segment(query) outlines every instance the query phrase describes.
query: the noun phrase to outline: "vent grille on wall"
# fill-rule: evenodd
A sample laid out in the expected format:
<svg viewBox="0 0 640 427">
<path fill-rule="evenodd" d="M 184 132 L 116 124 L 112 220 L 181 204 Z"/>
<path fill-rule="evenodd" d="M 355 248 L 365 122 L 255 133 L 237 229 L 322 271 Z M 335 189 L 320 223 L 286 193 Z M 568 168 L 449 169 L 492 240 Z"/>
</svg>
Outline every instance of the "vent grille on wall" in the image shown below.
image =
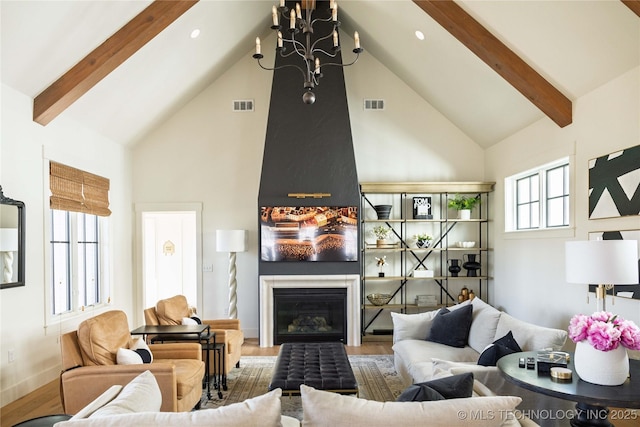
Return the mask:
<svg viewBox="0 0 640 427">
<path fill-rule="evenodd" d="M 253 100 L 234 100 L 233 103 L 233 111 L 238 112 L 247 112 L 254 111 L 254 104 Z"/>
<path fill-rule="evenodd" d="M 366 99 L 364 101 L 364 109 L 367 110 L 384 110 L 384 100 Z"/>
</svg>

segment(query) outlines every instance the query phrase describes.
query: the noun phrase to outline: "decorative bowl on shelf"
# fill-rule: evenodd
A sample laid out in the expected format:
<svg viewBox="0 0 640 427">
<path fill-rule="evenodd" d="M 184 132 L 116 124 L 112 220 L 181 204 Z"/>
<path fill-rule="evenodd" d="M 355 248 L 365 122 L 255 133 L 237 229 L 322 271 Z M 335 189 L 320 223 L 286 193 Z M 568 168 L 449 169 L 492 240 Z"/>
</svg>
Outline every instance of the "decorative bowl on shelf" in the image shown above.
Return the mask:
<svg viewBox="0 0 640 427">
<path fill-rule="evenodd" d="M 367 295 L 367 298 L 373 305 L 380 306 L 387 304 L 391 300 L 392 296 L 391 294 L 372 293 Z"/>
<path fill-rule="evenodd" d="M 475 241 L 464 241 L 460 242 L 456 242 L 456 246 L 459 248 L 471 248 L 475 247 L 476 243 Z"/>
</svg>

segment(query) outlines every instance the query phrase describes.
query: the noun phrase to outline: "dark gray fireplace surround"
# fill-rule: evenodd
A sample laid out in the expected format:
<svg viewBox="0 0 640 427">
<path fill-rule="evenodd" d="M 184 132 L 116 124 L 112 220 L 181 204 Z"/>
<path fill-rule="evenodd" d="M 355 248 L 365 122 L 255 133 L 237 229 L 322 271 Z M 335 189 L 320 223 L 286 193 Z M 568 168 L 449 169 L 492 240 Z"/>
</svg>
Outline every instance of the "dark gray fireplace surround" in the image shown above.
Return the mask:
<svg viewBox="0 0 640 427">
<path fill-rule="evenodd" d="M 259 208 L 263 206 L 360 206 L 359 189 L 343 71 L 341 66 L 323 66 L 323 76 L 315 89 L 316 101 L 311 105 L 303 104 L 302 97 L 304 92 L 303 77 L 299 70 L 289 67 L 274 71 L 258 200 Z M 351 275 L 360 273 L 360 259 L 355 262 L 331 262 L 289 261 L 279 262 L 259 261 L 259 277 L 290 275 Z M 285 58 L 276 55 L 275 66 L 290 64 L 302 65 L 302 59 L 295 54 Z M 300 199 L 289 197 L 288 193 L 329 193 L 330 197 Z M 318 1 L 314 17 L 329 17 L 328 1 Z M 324 35 L 330 31 L 330 24 L 318 22 L 315 33 Z M 265 52 L 265 60 L 270 60 L 276 52 Z M 331 38 L 328 39 L 324 49 L 331 52 Z M 289 8 L 295 7 L 295 2 L 285 2 Z M 341 56 L 338 52 L 335 62 L 341 62 Z M 259 226 L 260 212 L 255 213 Z M 350 59 L 351 52 L 347 51 L 346 55 Z M 259 305 L 264 308 L 264 301 Z M 321 61 L 327 59 L 321 56 Z"/>
<path fill-rule="evenodd" d="M 259 206 L 359 206 L 360 202 L 358 182 L 344 78 L 343 68 L 336 66 L 322 67 L 323 76 L 315 90 L 316 102 L 310 106 L 302 103 L 303 77 L 299 71 L 290 67 L 274 71 L 258 200 Z M 282 274 L 359 274 L 359 262 L 260 262 L 259 275 Z M 285 58 L 276 57 L 275 67 L 287 64 L 302 65 L 302 59 L 295 54 Z M 331 197 L 297 199 L 288 197 L 288 193 L 330 193 Z M 328 1 L 318 1 L 314 17 L 329 16 Z M 331 24 L 317 25 L 316 34 L 325 34 L 331 29 Z M 265 52 L 265 59 L 271 58 L 276 52 Z M 331 39 L 324 48 L 331 52 Z M 295 7 L 295 2 L 286 2 L 288 7 Z M 341 61 L 340 51 L 336 60 Z M 259 222 L 259 212 L 255 218 Z M 346 55 L 353 55 L 348 50 Z"/>
</svg>

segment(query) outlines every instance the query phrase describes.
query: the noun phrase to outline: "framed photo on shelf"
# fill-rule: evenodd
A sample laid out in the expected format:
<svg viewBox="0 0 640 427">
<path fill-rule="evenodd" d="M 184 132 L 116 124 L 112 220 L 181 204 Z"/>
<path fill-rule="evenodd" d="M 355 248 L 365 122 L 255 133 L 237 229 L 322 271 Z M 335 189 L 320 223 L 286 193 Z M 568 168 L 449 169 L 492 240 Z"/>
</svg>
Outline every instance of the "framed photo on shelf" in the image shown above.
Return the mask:
<svg viewBox="0 0 640 427">
<path fill-rule="evenodd" d="M 432 210 L 431 200 L 431 196 L 422 196 L 418 197 L 413 197 L 413 219 L 433 219 Z"/>
</svg>

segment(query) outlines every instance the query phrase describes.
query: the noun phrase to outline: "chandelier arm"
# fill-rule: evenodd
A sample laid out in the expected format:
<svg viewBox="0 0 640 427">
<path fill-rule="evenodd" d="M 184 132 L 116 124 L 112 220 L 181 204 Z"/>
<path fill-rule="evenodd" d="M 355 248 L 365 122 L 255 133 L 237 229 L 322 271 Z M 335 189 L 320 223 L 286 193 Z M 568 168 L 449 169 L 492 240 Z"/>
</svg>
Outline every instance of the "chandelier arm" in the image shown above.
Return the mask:
<svg viewBox="0 0 640 427">
<path fill-rule="evenodd" d="M 321 64 L 324 66 L 334 66 L 345 67 L 350 66 L 354 64 L 358 61 L 359 55 L 357 52 L 356 57 L 351 63 L 344 64 L 334 63 L 327 63 Z"/>
<path fill-rule="evenodd" d="M 294 50 L 289 51 L 289 53 L 285 54 L 282 53 L 283 51 L 284 50 L 280 50 L 280 55 L 283 59 L 284 58 L 291 56 L 292 54 L 296 54 L 298 53 Z"/>
<path fill-rule="evenodd" d="M 300 56 L 304 58 L 306 55 L 306 47 L 299 41 L 292 37 L 292 39 L 286 41 L 290 41 L 293 45 L 294 51 Z M 299 51 L 298 45 L 300 45 L 301 49 Z"/>
<path fill-rule="evenodd" d="M 319 38 L 316 40 L 314 42 L 311 46 L 310 51 L 312 52 L 316 51 L 316 50 L 315 46 L 320 42 L 328 39 L 333 37 L 333 31 L 330 32 L 330 33 L 323 37 Z M 335 25 L 334 27 L 334 32 L 335 30 Z M 317 50 L 321 51 L 320 49 Z"/>
<path fill-rule="evenodd" d="M 285 68 L 290 67 L 296 68 L 299 72 L 300 71 L 304 79 L 306 76 L 304 71 L 301 67 L 291 64 L 287 64 L 276 67 L 265 67 L 260 61 L 260 59 L 256 59 L 259 65 L 262 69 L 269 71 L 273 71 L 278 70 Z"/>
<path fill-rule="evenodd" d="M 317 52 L 323 53 L 325 55 L 331 58 L 335 58 L 337 55 L 337 53 L 331 53 L 326 51 L 322 49 L 315 49 L 314 51 L 313 49 L 314 54 Z"/>
<path fill-rule="evenodd" d="M 316 22 L 328 22 L 332 20 L 333 19 L 332 16 L 327 17 L 329 18 L 316 18 L 311 22 L 311 26 L 315 25 Z M 334 27 L 336 26 L 335 24 Z"/>
</svg>

